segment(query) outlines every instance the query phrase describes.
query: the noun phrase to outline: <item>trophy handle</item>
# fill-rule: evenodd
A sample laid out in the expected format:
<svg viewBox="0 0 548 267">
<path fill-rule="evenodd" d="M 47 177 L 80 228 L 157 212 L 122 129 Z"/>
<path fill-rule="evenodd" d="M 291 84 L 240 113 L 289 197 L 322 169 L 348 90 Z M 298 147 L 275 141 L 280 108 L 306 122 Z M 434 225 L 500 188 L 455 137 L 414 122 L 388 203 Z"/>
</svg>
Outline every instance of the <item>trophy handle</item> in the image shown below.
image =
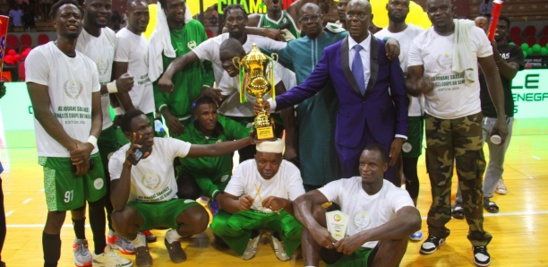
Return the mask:
<svg viewBox="0 0 548 267">
<path fill-rule="evenodd" d="M 272 53 L 271 56 L 272 60 L 276 62 L 278 62 L 279 57 L 277 53 Z"/>
<path fill-rule="evenodd" d="M 232 61 L 233 64 L 238 70 L 240 66 L 240 61 L 241 61 L 240 57 L 236 57 L 238 56 L 234 57 L 233 56 Z"/>
</svg>

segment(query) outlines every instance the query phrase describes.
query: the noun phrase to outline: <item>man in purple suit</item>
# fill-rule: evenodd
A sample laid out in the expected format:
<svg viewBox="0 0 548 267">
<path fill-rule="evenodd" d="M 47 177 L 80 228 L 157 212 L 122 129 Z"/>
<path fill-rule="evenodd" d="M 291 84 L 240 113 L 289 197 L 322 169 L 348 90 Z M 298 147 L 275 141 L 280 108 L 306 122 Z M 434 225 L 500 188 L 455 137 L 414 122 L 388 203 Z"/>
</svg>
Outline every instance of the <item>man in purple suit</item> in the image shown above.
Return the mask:
<svg viewBox="0 0 548 267">
<path fill-rule="evenodd" d="M 373 143 L 379 143 L 389 152 L 390 166 L 385 173 L 385 178 L 395 184 L 400 185 L 400 179 L 396 172 L 395 164 L 401 150 L 402 143 L 407 137 L 407 109 L 409 101 L 406 92 L 404 77 L 397 56 L 391 61 L 386 55 L 384 41 L 377 39 L 369 33 L 368 29 L 371 23 L 371 6 L 367 0 L 353 0 L 348 3 L 346 15 L 346 22 L 349 33 L 348 37 L 326 48 L 321 59 L 312 73 L 303 83 L 287 92 L 276 97 L 275 101 L 270 100 L 265 105 L 266 109 L 277 110 L 292 106 L 315 94 L 324 87 L 324 83 L 331 82 L 336 91 L 338 98 L 337 124 L 335 137 L 337 149 L 342 168 L 342 177 L 349 177 L 358 175 L 358 163 L 360 154 L 367 145 Z"/>
</svg>

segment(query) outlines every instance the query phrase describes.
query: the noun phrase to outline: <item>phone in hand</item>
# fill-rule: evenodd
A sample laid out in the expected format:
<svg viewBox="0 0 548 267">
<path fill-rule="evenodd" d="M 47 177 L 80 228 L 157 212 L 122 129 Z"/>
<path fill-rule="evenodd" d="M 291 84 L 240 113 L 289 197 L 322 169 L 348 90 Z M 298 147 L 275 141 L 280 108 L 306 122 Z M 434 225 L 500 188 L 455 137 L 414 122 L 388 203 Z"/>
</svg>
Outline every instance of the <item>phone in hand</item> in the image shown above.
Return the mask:
<svg viewBox="0 0 548 267">
<path fill-rule="evenodd" d="M 143 149 L 144 147 L 140 148 L 134 148 L 133 152 L 135 156 L 136 157 L 129 155 L 127 159 L 133 166 L 137 165 L 139 161 L 140 161 L 144 154 Z"/>
</svg>

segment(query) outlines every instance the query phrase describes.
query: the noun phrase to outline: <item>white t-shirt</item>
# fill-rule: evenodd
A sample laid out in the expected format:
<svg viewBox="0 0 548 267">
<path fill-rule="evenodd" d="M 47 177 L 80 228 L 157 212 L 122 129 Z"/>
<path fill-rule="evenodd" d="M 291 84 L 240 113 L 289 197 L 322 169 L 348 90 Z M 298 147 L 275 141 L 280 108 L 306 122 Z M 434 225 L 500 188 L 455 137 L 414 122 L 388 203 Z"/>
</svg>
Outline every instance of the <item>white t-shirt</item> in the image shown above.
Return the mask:
<svg viewBox="0 0 548 267">
<path fill-rule="evenodd" d="M 456 73 L 452 71 L 453 42 L 454 34 L 447 36 L 440 36 L 432 27 L 427 30 L 415 38 L 409 50 L 408 66 L 415 66 L 420 65 L 424 66 L 424 74 L 432 78 L 434 85 L 434 90 L 425 95 L 425 112 L 435 117 L 443 119 L 455 119 L 481 112 L 479 76 L 474 82 L 469 83 L 465 83 L 465 73 Z M 468 57 L 475 61 L 472 65 L 474 66 L 473 73 L 478 73 L 477 66 L 477 58 L 484 58 L 492 55 L 492 49 L 485 33 L 480 29 L 473 26 L 470 30 L 470 49 L 472 54 Z"/>
<path fill-rule="evenodd" d="M 190 143 L 171 138 L 161 138 L 155 137 L 151 154 L 146 158 L 141 159 L 138 164 L 132 167 L 131 174 L 131 184 L 130 195 L 128 201 L 147 202 L 162 202 L 177 198 L 176 194 L 178 190 L 173 165 L 173 160 L 177 157 L 185 157 L 189 152 L 191 145 Z M 120 179 L 122 171 L 123 165 L 126 159 L 126 152 L 131 144 L 126 144 L 114 153 L 109 160 L 109 172 L 112 180 Z"/>
<path fill-rule="evenodd" d="M 220 47 L 223 42 L 229 38 L 229 33 L 224 33 L 217 36 L 209 39 L 203 42 L 192 50 L 197 56 L 201 60 L 207 60 L 212 62 L 215 79 L 216 83 L 220 85 L 221 78 L 224 71 L 221 64 L 220 55 Z M 252 48 L 252 44 L 256 44 L 260 48 L 266 48 L 274 50 L 280 50 L 284 48 L 288 43 L 272 40 L 272 39 L 260 36 L 248 34 L 246 42 L 242 46 L 247 54 Z"/>
<path fill-rule="evenodd" d="M 92 93 L 100 91 L 97 69 L 93 61 L 78 51 L 75 57 L 70 57 L 64 54 L 53 41 L 32 50 L 26 60 L 26 81 L 48 86 L 48 92 L 51 103 L 50 109 L 62 126 L 65 132 L 72 138 L 85 143 L 89 137 L 92 125 Z M 36 134 L 37 152 L 38 156 L 55 157 L 70 157 L 70 152 L 46 132 L 40 123 L 34 118 Z M 91 153 L 98 153 L 97 147 Z"/>
<path fill-rule="evenodd" d="M 105 27 L 101 29 L 101 33 L 99 37 L 95 37 L 91 35 L 84 29 L 79 36 L 77 42 L 76 50 L 84 54 L 94 61 L 99 72 L 99 80 L 101 84 L 107 83 L 111 81 L 113 63 L 116 44 L 116 34 L 109 28 Z M 103 129 L 109 128 L 112 124 L 112 120 L 110 114 L 110 103 L 109 94 L 101 94 L 101 102 L 103 118 Z"/>
<path fill-rule="evenodd" d="M 288 199 L 292 201 L 301 195 L 305 193 L 301 176 L 299 169 L 290 162 L 283 160 L 277 173 L 269 180 L 264 179 L 258 171 L 255 159 L 250 159 L 243 162 L 235 168 L 234 173 L 225 190 L 225 192 L 238 197 L 248 195 L 254 198 L 255 200 L 251 209 L 262 211 L 267 213 L 272 212 L 270 209 L 262 207 L 261 203 L 266 197 L 271 196 Z"/>
<path fill-rule="evenodd" d="M 414 204 L 408 193 L 403 189 L 397 187 L 387 180 L 383 179 L 383 185 L 380 191 L 373 195 L 369 195 L 363 190 L 361 177 L 356 176 L 349 178 L 336 180 L 329 183 L 318 190 L 330 201 L 337 203 L 341 207 L 341 211 L 349 216 L 349 223 L 347 229 L 347 236 L 351 236 L 365 230 L 374 228 L 383 225 L 393 218 L 398 210 L 404 207 L 409 206 L 414 207 Z M 378 241 L 370 241 L 362 245 L 362 247 L 370 248 L 374 248 Z"/>
<path fill-rule="evenodd" d="M 134 84 L 132 89 L 129 93 L 133 106 L 147 114 L 152 112 L 155 110 L 152 84 L 148 76 L 148 47 L 146 39 L 144 35 L 137 35 L 126 28 L 123 28 L 116 33 L 117 43 L 115 57 L 114 61 L 128 63 L 128 73 L 134 77 Z"/>
<path fill-rule="evenodd" d="M 255 101 L 254 99 L 248 99 L 248 101 L 244 103 L 240 103 L 239 84 L 239 76 L 232 77 L 225 71 L 223 71 L 222 77 L 217 87 L 221 90 L 221 94 L 228 97 L 221 105 L 218 110 L 218 113 L 226 116 L 239 117 L 254 117 L 255 115 L 253 106 Z M 275 62 L 274 69 L 274 81 L 275 85 L 281 82 L 283 78 L 286 73 L 281 65 Z M 264 99 L 270 99 L 270 95 L 265 95 Z"/>
<path fill-rule="evenodd" d="M 375 32 L 375 37 L 382 39 L 389 37 L 398 40 L 401 49 L 399 57 L 400 62 L 400 66 L 405 74 L 407 72 L 408 54 L 408 50 L 414 38 L 424 31 L 423 29 L 419 27 L 412 24 L 407 24 L 407 28 L 403 31 L 397 33 L 393 33 L 389 31 L 387 27 L 376 33 Z M 410 116 L 423 116 L 423 111 L 424 99 L 422 95 L 418 97 L 414 97 L 410 96 L 410 102 L 408 114 Z"/>
</svg>

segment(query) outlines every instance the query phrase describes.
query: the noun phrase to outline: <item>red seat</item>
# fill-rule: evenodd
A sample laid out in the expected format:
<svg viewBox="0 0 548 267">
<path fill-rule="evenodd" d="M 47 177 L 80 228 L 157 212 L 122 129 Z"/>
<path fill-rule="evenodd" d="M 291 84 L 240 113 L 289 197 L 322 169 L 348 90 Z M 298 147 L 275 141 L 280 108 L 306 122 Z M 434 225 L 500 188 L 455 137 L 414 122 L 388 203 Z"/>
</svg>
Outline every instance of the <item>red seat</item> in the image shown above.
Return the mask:
<svg viewBox="0 0 548 267">
<path fill-rule="evenodd" d="M 524 37 L 526 38 L 530 36 L 536 36 L 536 34 L 537 30 L 535 26 L 531 25 L 527 26 L 524 30 Z"/>
<path fill-rule="evenodd" d="M 511 37 L 511 41 L 515 43 L 514 44 L 519 46 L 520 45 L 524 43 L 524 41 L 522 37 L 521 36 L 517 36 L 512 38 Z"/>
<path fill-rule="evenodd" d="M 32 49 L 32 46 L 31 45 L 21 44 L 20 49 L 19 47 L 19 52 L 17 53 L 21 54 L 27 49 L 29 48 Z"/>
<path fill-rule="evenodd" d="M 8 35 L 6 41 L 6 51 L 9 49 L 7 48 L 17 50 L 19 46 L 19 38 L 18 40 L 17 36 L 12 35 Z"/>
<path fill-rule="evenodd" d="M 545 47 L 548 43 L 548 35 L 545 35 L 541 37 L 538 41 L 539 44 L 543 47 Z"/>
<path fill-rule="evenodd" d="M 32 37 L 28 34 L 22 34 L 20 37 L 21 45 L 32 46 Z"/>
<path fill-rule="evenodd" d="M 542 35 L 543 36 L 548 36 L 548 26 L 546 26 L 543 28 Z"/>
<path fill-rule="evenodd" d="M 533 36 L 528 36 L 527 38 L 526 36 L 525 43 L 526 43 L 531 47 L 535 44 L 537 43 L 537 39 Z"/>
<path fill-rule="evenodd" d="M 49 42 L 49 36 L 46 34 L 40 34 L 38 37 L 38 44 L 40 45 L 47 44 L 45 43 Z"/>
<path fill-rule="evenodd" d="M 510 38 L 513 39 L 519 36 L 521 36 L 521 29 L 519 27 L 515 26 L 511 28 L 509 34 Z"/>
</svg>

